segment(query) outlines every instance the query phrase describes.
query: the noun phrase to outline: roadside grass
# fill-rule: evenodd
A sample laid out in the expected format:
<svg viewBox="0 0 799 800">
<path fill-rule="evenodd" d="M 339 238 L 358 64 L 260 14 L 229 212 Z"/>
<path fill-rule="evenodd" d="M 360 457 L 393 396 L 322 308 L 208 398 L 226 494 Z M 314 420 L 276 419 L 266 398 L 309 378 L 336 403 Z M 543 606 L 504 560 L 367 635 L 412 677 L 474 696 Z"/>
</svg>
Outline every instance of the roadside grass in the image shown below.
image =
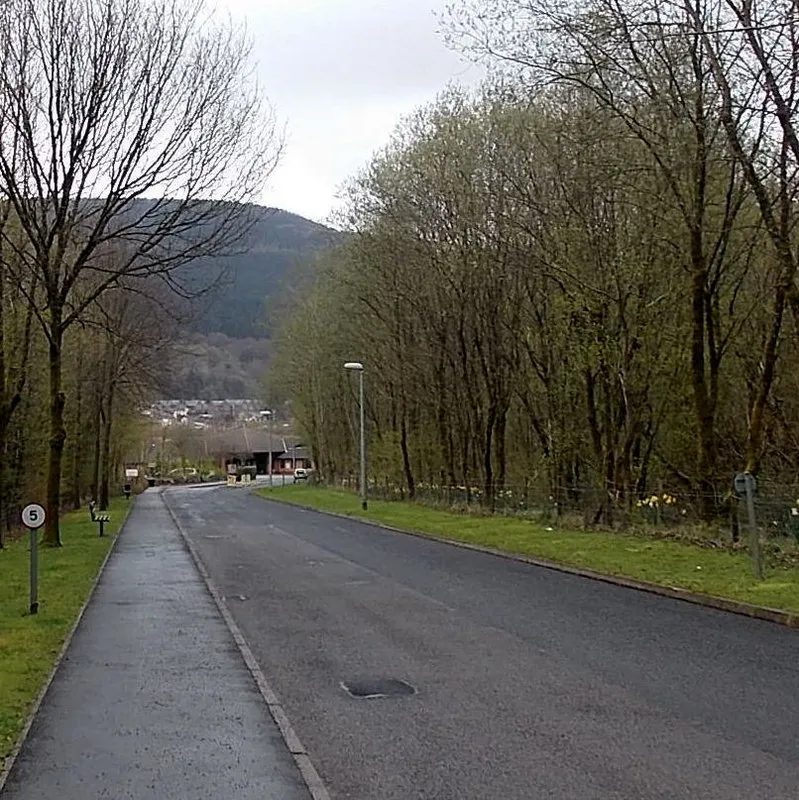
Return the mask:
<svg viewBox="0 0 799 800">
<path fill-rule="evenodd" d="M 63 548 L 39 547 L 39 613 L 29 616 L 29 552 L 27 535 L 10 542 L 0 553 L 0 770 L 15 744 L 30 711 L 97 574 L 99 568 L 128 512 L 129 502 L 122 498 L 111 501 L 109 511 L 112 520 L 106 527 L 106 537 L 98 538 L 97 524 L 90 521 L 88 511 L 84 509 L 64 515 L 61 524 Z"/>
<path fill-rule="evenodd" d="M 770 565 L 762 582 L 754 578 L 747 553 L 710 549 L 677 541 L 627 533 L 551 528 L 531 521 L 512 517 L 481 516 L 431 508 L 405 501 L 370 500 L 368 511 L 361 510 L 358 496 L 352 492 L 304 485 L 290 485 L 256 490 L 263 497 L 360 518 L 411 531 L 433 534 L 450 540 L 485 546 L 511 553 L 543 558 L 560 564 L 589 569 L 608 575 L 626 577 L 788 611 L 799 611 L 799 569 L 781 565 Z"/>
</svg>

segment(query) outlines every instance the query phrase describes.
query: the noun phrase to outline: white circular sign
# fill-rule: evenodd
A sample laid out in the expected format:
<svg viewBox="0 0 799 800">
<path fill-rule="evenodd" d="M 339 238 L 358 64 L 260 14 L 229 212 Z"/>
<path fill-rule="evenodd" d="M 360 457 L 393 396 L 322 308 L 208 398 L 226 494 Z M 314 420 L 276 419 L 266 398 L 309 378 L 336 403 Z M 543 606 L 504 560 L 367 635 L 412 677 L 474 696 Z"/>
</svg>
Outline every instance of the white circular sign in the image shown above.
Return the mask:
<svg viewBox="0 0 799 800">
<path fill-rule="evenodd" d="M 28 504 L 23 510 L 21 515 L 23 524 L 28 528 L 35 529 L 40 527 L 44 524 L 46 516 L 44 508 L 38 504 Z"/>
</svg>

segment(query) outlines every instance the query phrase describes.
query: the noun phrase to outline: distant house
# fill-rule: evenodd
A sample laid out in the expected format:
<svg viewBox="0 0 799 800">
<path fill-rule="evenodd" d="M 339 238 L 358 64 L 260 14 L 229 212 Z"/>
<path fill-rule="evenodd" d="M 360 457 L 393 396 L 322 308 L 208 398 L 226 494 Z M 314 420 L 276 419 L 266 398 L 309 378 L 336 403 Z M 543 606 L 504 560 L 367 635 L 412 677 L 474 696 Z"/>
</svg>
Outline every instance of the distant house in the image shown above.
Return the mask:
<svg viewBox="0 0 799 800">
<path fill-rule="evenodd" d="M 227 472 L 228 465 L 245 466 L 254 466 L 258 475 L 268 474 L 270 461 L 272 474 L 291 473 L 296 467 L 313 468 L 310 451 L 295 437 L 273 435 L 261 428 L 241 427 L 220 432 L 209 439 L 208 446 L 208 455 L 217 458 L 223 471 Z"/>
<path fill-rule="evenodd" d="M 312 467 L 312 461 L 310 451 L 303 446 L 299 445 L 282 453 L 277 460 L 280 465 L 278 472 L 292 472 L 296 468 L 306 468 L 308 469 Z"/>
</svg>

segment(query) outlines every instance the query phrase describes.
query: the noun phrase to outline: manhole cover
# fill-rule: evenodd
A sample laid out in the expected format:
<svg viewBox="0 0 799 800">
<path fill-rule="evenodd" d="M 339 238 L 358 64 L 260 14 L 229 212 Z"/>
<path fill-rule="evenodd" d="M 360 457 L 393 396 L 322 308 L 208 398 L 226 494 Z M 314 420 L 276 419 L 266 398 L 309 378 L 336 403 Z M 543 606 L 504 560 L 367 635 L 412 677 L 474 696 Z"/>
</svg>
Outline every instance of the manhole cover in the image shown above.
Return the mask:
<svg viewBox="0 0 799 800">
<path fill-rule="evenodd" d="M 341 685 L 352 697 L 367 699 L 407 696 L 414 695 L 417 690 L 407 682 L 397 679 L 389 678 L 383 679 L 344 681 Z"/>
</svg>

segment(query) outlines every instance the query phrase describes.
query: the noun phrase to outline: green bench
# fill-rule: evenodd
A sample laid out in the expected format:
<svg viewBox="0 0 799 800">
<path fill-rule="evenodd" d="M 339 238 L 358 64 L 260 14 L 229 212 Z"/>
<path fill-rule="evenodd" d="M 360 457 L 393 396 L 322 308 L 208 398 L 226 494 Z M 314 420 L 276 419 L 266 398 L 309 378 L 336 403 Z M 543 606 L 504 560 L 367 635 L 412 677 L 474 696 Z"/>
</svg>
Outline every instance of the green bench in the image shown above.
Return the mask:
<svg viewBox="0 0 799 800">
<path fill-rule="evenodd" d="M 104 536 L 104 524 L 110 521 L 110 514 L 96 511 L 96 503 L 93 499 L 89 504 L 89 510 L 91 521 L 97 523 L 99 528 L 99 535 L 100 537 Z"/>
</svg>

